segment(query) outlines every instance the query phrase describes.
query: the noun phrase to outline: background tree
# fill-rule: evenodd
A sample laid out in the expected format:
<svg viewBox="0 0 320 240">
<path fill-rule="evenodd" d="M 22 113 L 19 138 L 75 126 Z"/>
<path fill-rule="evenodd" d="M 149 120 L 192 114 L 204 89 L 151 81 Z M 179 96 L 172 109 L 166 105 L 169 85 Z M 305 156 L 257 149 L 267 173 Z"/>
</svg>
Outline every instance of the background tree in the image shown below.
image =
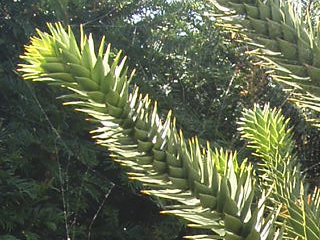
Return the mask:
<svg viewBox="0 0 320 240">
<path fill-rule="evenodd" d="M 134 79 L 143 93 L 148 93 L 159 102 L 159 113 L 163 116 L 170 108 L 178 118 L 178 126 L 183 128 L 186 136 L 198 135 L 202 139 L 211 140 L 215 146 L 226 146 L 230 149 L 238 149 L 243 156 L 247 154 L 239 135 L 236 131 L 236 120 L 245 106 L 252 106 L 254 102 L 263 103 L 270 100 L 272 106 L 282 106 L 284 113 L 292 118 L 299 151 L 299 158 L 317 177 L 318 169 L 313 165 L 319 163 L 318 130 L 304 124 L 299 112 L 287 102 L 287 95 L 258 68 L 253 66 L 244 53 L 246 47 L 237 43 L 241 36 L 222 32 L 214 24 L 216 19 L 211 16 L 212 7 L 198 1 L 83 1 L 75 0 L 63 1 L 29 1 L 0 2 L 1 19 L 0 27 L 1 75 L 1 137 L 3 177 L 3 192 L 11 193 L 2 198 L 5 206 L 3 222 L 14 227 L 3 226 L 2 235 L 9 234 L 18 238 L 48 238 L 48 236 L 65 236 L 65 219 L 62 192 L 66 191 L 65 208 L 69 208 L 68 225 L 71 236 L 74 232 L 78 238 L 88 237 L 90 226 L 92 239 L 117 235 L 119 239 L 141 239 L 141 235 L 151 235 L 163 239 L 178 239 L 185 228 L 169 218 L 154 217 L 157 207 L 153 202 L 137 195 L 140 185 L 129 183 L 117 166 L 110 163 L 97 147 L 93 147 L 87 131 L 88 125 L 84 122 L 78 120 L 78 116 L 60 107 L 54 100 L 59 91 L 38 85 L 30 87 L 21 82 L 14 69 L 19 55 L 36 27 L 43 29 L 46 21 L 60 21 L 70 24 L 76 32 L 80 23 L 97 38 L 107 33 L 107 41 L 112 43 L 113 50 L 122 49 L 129 58 L 129 67 L 138 69 Z M 135 216 L 142 211 L 140 207 L 148 205 L 143 218 L 137 222 Z M 25 221 L 36 215 L 37 224 Z M 130 208 L 128 202 L 135 202 L 136 208 Z M 79 220 L 79 225 L 72 224 L 75 217 Z M 19 208 L 14 203 L 13 199 L 19 199 Z M 96 219 L 92 223 L 92 219 L 102 206 Z M 40 214 L 34 214 L 40 209 L 46 209 Z M 53 211 L 48 219 L 46 211 Z M 27 194 L 20 189 L 29 189 Z M 57 160 L 60 160 L 60 174 Z M 49 120 L 54 128 L 47 125 Z M 6 182 L 8 175 L 12 181 Z M 153 224 L 151 217 L 158 223 Z M 13 195 L 8 189 L 13 189 Z"/>
</svg>

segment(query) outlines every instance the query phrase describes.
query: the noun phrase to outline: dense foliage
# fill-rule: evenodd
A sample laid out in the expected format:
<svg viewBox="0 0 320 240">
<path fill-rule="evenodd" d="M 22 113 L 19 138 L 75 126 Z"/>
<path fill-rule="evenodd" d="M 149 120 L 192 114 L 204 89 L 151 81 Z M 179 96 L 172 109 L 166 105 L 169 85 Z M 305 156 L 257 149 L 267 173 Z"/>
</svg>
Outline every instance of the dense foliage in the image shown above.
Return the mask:
<svg viewBox="0 0 320 240">
<path fill-rule="evenodd" d="M 250 107 L 255 102 L 271 102 L 271 106 L 281 106 L 285 115 L 291 118 L 296 141 L 298 158 L 312 178 L 313 184 L 318 185 L 319 163 L 319 130 L 306 124 L 297 110 L 287 100 L 287 95 L 258 67 L 253 67 L 244 52 L 246 46 L 236 43 L 241 36 L 221 32 L 214 24 L 211 6 L 197 1 L 119 1 L 81 1 L 77 0 L 61 1 L 28 1 L 0 2 L 0 62 L 0 101 L 0 146 L 2 207 L 0 221 L 2 238 L 7 239 L 11 236 L 20 239 L 52 239 L 65 236 L 67 227 L 71 238 L 85 238 L 98 239 L 112 237 L 119 239 L 151 239 L 180 239 L 185 228 L 173 219 L 160 217 L 157 213 L 159 208 L 153 201 L 138 194 L 140 187 L 137 183 L 129 183 L 124 175 L 101 148 L 93 145 L 88 132 L 93 125 L 81 120 L 81 116 L 61 107 L 54 99 L 62 91 L 49 89 L 42 85 L 30 85 L 23 82 L 15 71 L 18 56 L 36 28 L 44 29 L 44 22 L 59 20 L 72 26 L 76 32 L 80 23 L 84 25 L 87 32 L 92 32 L 97 41 L 104 33 L 115 51 L 122 48 L 129 59 L 130 69 L 137 68 L 133 81 L 139 85 L 142 92 L 149 94 L 158 101 L 160 116 L 165 116 L 168 109 L 173 109 L 178 119 L 177 125 L 183 129 L 186 136 L 198 135 L 202 139 L 210 140 L 214 146 L 221 146 L 240 150 L 239 155 L 246 156 L 247 152 L 236 130 L 236 121 L 244 107 Z M 137 220 L 136 215 L 143 215 Z"/>
<path fill-rule="evenodd" d="M 21 57 L 27 64 L 19 64 L 24 79 L 45 82 L 49 85 L 60 86 L 73 92 L 62 97 L 65 105 L 74 105 L 77 111 L 87 113 L 90 119 L 100 123 L 97 129 L 91 132 L 99 144 L 108 148 L 112 153 L 113 160 L 127 168 L 130 178 L 139 180 L 147 189 L 142 191 L 153 196 L 173 201 L 159 202 L 165 208 L 164 212 L 179 216 L 192 223 L 188 226 L 210 230 L 209 234 L 187 236 L 192 239 L 248 239 L 262 239 L 266 240 L 287 238 L 317 240 L 320 236 L 320 188 L 309 189 L 293 151 L 295 145 L 288 125 L 281 113 L 266 106 L 262 109 L 256 107 L 251 111 L 245 111 L 239 124 L 242 137 L 250 142 L 248 147 L 253 148 L 260 161 L 255 169 L 260 174 L 256 176 L 251 164 L 244 160 L 240 166 L 236 153 L 211 148 L 209 142 L 204 149 L 196 137 L 186 141 L 181 130 L 177 132 L 175 119 L 169 110 L 166 120 L 162 121 L 158 114 L 157 102 L 153 104 L 149 97 L 139 93 L 139 87 L 129 90 L 132 74 L 128 80 L 127 70 L 124 66 L 126 58 L 120 59 L 120 53 L 110 61 L 110 44 L 106 49 L 103 37 L 96 52 L 92 35 L 84 35 L 82 27 L 79 45 L 70 27 L 66 32 L 61 23 L 48 24 L 50 34 L 38 31 L 38 36 L 32 37 L 30 45 L 26 46 L 25 54 Z M 281 208 L 286 211 L 280 213 Z"/>
<path fill-rule="evenodd" d="M 57 91 L 50 90 L 44 86 L 36 85 L 32 86 L 21 81 L 15 70 L 19 55 L 36 27 L 43 28 L 43 24 L 56 18 L 54 11 L 59 11 L 59 6 L 49 6 L 50 1 L 20 1 L 9 3 L 1 3 L 1 50 L 0 112 L 1 122 L 0 130 L 1 172 L 1 204 L 0 231 L 1 239 L 53 239 L 66 237 L 66 230 L 72 239 L 81 238 L 97 239 L 114 237 L 118 239 L 141 239 L 142 235 L 148 232 L 157 239 L 176 239 L 183 229 L 182 225 L 167 217 L 159 217 L 157 205 L 149 199 L 138 194 L 139 185 L 129 182 L 118 166 L 109 161 L 109 155 L 94 145 L 88 133 L 89 129 L 87 121 L 79 119 L 79 115 L 62 108 L 61 104 L 55 101 Z M 82 14 L 83 8 L 78 5 L 80 10 L 74 14 Z"/>
</svg>

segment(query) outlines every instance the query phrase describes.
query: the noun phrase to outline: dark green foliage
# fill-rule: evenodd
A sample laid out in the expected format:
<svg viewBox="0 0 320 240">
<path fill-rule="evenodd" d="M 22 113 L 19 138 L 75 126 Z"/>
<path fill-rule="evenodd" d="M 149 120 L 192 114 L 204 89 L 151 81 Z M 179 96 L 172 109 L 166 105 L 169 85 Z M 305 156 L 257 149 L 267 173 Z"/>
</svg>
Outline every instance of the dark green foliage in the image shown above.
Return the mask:
<svg viewBox="0 0 320 240">
<path fill-rule="evenodd" d="M 98 147 L 94 145 L 88 132 L 91 128 L 80 116 L 62 107 L 60 103 L 56 101 L 57 90 L 50 90 L 44 86 L 36 85 L 31 86 L 22 81 L 15 71 L 18 56 L 23 50 L 23 44 L 27 43 L 30 35 L 34 33 L 35 27 L 42 28 L 45 21 L 52 21 L 56 19 L 54 12 L 59 12 L 59 6 L 54 4 L 50 1 L 24 1 L 22 2 L 0 3 L 1 19 L 0 30 L 0 103 L 0 202 L 1 206 L 0 223 L 0 239 L 59 239 L 66 238 L 66 224 L 71 239 L 87 239 L 90 232 L 90 239 L 138 239 L 147 232 L 146 236 L 155 234 L 161 239 L 176 239 L 182 226 L 173 219 L 160 217 L 158 213 L 158 207 L 148 198 L 143 198 L 137 193 L 140 189 L 139 185 L 130 183 L 119 168 L 108 160 L 108 155 Z M 82 13 L 84 7 L 78 4 L 80 10 L 74 14 Z M 140 215 L 138 220 L 133 216 Z M 172 223 L 176 227 L 169 227 Z"/>
<path fill-rule="evenodd" d="M 1 234 L 8 232 L 22 239 L 32 235 L 31 239 L 40 239 L 57 236 L 65 237 L 63 206 L 63 196 L 69 206 L 65 206 L 67 214 L 76 213 L 80 216 L 88 211 L 88 205 L 93 204 L 96 208 L 101 200 L 101 196 L 108 191 L 110 181 L 92 174 L 95 167 L 101 168 L 105 171 L 113 168 L 97 160 L 97 148 L 92 146 L 88 136 L 85 132 L 85 123 L 76 119 L 76 115 L 61 111 L 60 106 L 52 104 L 54 98 L 51 92 L 44 88 L 36 90 L 41 92 L 46 98 L 46 103 L 43 98 L 42 103 L 53 126 L 59 126 L 58 136 L 50 127 L 43 113 L 30 94 L 31 90 L 22 82 L 12 78 L 9 74 L 6 79 L 2 79 L 0 114 L 2 118 L 1 135 L 1 191 L 3 195 L 1 199 L 2 210 L 1 215 Z M 64 135 L 60 130 L 70 129 L 71 123 L 77 130 Z M 100 153 L 99 159 L 108 157 Z M 71 215 L 67 218 L 74 219 Z M 93 181 L 96 185 L 91 186 Z M 61 191 L 65 191 L 64 196 Z"/>
<path fill-rule="evenodd" d="M 65 221 L 67 216 L 70 237 L 83 239 L 90 233 L 91 239 L 117 237 L 113 239 L 137 239 L 146 232 L 162 232 L 156 225 L 164 225 L 158 214 L 158 207 L 149 199 L 143 198 L 135 192 L 139 189 L 136 185 L 130 190 L 123 174 L 112 162 L 108 161 L 108 156 L 90 140 L 87 123 L 80 118 L 78 114 L 64 110 L 60 104 L 55 104 L 55 94 L 43 86 L 28 87 L 24 82 L 15 79 L 9 74 L 2 78 L 0 115 L 1 119 L 0 144 L 1 176 L 1 201 L 0 234 L 11 234 L 19 239 L 54 239 L 58 237 L 62 238 L 66 236 Z M 177 227 L 167 228 L 159 239 L 170 239 L 166 234 L 179 230 L 182 226 L 177 223 Z M 41 102 L 41 107 L 34 98 L 33 91 Z M 176 239 L 178 233 L 172 233 L 172 239 Z M 167 224 L 174 224 L 170 218 Z M 63 214 L 66 209 L 67 215 Z"/>
<path fill-rule="evenodd" d="M 16 62 L 35 27 L 43 29 L 45 22 L 59 20 L 72 25 L 77 32 L 79 23 L 84 24 L 87 32 L 92 32 L 97 37 L 107 33 L 107 41 L 117 48 L 122 49 L 129 58 L 130 68 L 137 68 L 137 75 L 134 79 L 144 93 L 148 92 L 153 98 L 159 100 L 160 112 L 164 114 L 172 108 L 179 121 L 178 126 L 182 128 L 187 136 L 197 135 L 204 139 L 214 140 L 220 145 L 240 149 L 240 154 L 246 155 L 236 132 L 236 121 L 244 106 L 251 106 L 255 102 L 271 101 L 271 106 L 282 106 L 284 114 L 293 119 L 300 159 L 305 167 L 311 167 L 308 173 L 319 174 L 319 139 L 319 130 L 306 126 L 300 113 L 286 102 L 287 96 L 262 73 L 252 74 L 252 66 L 243 53 L 242 48 L 232 40 L 227 40 L 229 36 L 219 32 L 211 18 L 203 13 L 205 8 L 210 13 L 208 6 L 198 1 L 174 1 L 170 4 L 160 0 L 146 1 L 90 1 L 72 0 L 66 1 L 29 0 L 25 1 L 0 1 L 0 128 L 0 203 L 2 207 L 0 213 L 0 239 L 54 239 L 66 237 L 62 190 L 65 191 L 68 224 L 71 238 L 86 239 L 90 231 L 90 239 L 142 239 L 151 236 L 155 239 L 180 239 L 180 232 L 186 229 L 174 219 L 168 217 L 164 218 L 159 216 L 157 206 L 147 198 L 142 198 L 138 193 L 140 186 L 135 183 L 129 183 L 119 168 L 108 161 L 108 156 L 98 147 L 94 146 L 88 133 L 88 124 L 77 114 L 63 108 L 55 101 L 56 92 L 41 86 L 27 86 L 14 71 Z M 135 219 L 137 215 L 143 215 L 140 220 Z M 33 94 L 37 96 L 39 103 L 35 100 Z M 93 218 L 98 212 L 97 218 L 92 222 Z M 72 223 L 76 217 L 77 224 Z"/>
</svg>

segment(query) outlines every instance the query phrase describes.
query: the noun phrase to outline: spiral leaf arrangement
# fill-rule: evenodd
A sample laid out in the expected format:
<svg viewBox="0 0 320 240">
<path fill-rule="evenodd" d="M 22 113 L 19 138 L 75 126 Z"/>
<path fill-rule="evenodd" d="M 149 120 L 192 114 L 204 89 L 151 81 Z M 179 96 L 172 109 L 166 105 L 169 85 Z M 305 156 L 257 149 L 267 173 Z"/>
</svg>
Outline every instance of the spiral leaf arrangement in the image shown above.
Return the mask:
<svg viewBox="0 0 320 240">
<path fill-rule="evenodd" d="M 266 60 L 265 66 L 276 71 L 271 74 L 274 78 L 286 84 L 299 90 L 294 96 L 294 100 L 301 106 L 310 108 L 320 112 L 320 50 L 319 27 L 312 27 L 310 16 L 306 16 L 306 20 L 302 21 L 302 16 L 299 16 L 297 6 L 287 0 L 215 0 L 221 5 L 228 8 L 228 10 L 224 9 L 226 15 L 234 15 L 235 13 L 243 18 L 238 18 L 233 21 L 248 29 L 245 33 L 250 37 L 255 44 L 254 49 L 263 51 L 254 51 L 252 52 Z"/>
<path fill-rule="evenodd" d="M 268 188 L 274 183 L 274 188 L 271 195 L 273 202 L 270 206 L 273 208 L 282 204 L 282 213 L 278 219 L 281 224 L 286 221 L 286 237 L 290 239 L 304 239 L 313 240 L 320 239 L 320 226 L 319 222 L 320 212 L 320 207 L 319 203 L 320 199 L 320 188 L 315 188 L 312 194 L 308 194 L 308 189 L 303 182 L 303 178 L 300 172 L 300 168 L 293 153 L 293 143 L 290 129 L 287 128 L 288 120 L 286 122 L 280 112 L 275 110 L 269 111 L 268 106 L 263 109 L 255 107 L 255 110 L 245 110 L 243 119 L 240 122 L 240 130 L 243 137 L 249 141 L 249 147 L 255 150 L 255 154 L 262 160 L 259 164 L 260 177 L 262 184 L 262 188 Z"/>
<path fill-rule="evenodd" d="M 142 96 L 137 86 L 129 94 L 129 84 L 131 77 L 127 79 L 127 70 L 124 66 L 125 58 L 121 59 L 119 52 L 110 64 L 110 44 L 105 51 L 105 41 L 103 37 L 96 55 L 92 35 L 86 36 L 81 28 L 80 34 L 81 38 L 79 47 L 70 26 L 66 32 L 60 23 L 48 24 L 50 33 L 38 31 L 38 37 L 33 37 L 22 58 L 28 63 L 21 64 L 19 69 L 23 74 L 24 79 L 29 80 L 46 82 L 51 85 L 56 85 L 69 89 L 72 93 L 62 97 L 66 104 L 75 106 L 76 110 L 87 113 L 89 117 L 100 123 L 100 127 L 92 132 L 98 143 L 107 147 L 116 161 L 128 168 L 129 177 L 141 181 L 146 187 L 145 193 L 169 200 L 164 205 L 164 212 L 181 217 L 191 222 L 190 226 L 212 230 L 213 235 L 206 235 L 188 236 L 192 239 L 210 239 L 223 238 L 227 240 L 233 240 L 280 239 L 282 234 L 273 227 L 278 212 L 277 208 L 271 211 L 265 209 L 266 193 L 257 194 L 251 165 L 245 161 L 238 166 L 236 154 L 217 149 L 212 150 L 208 144 L 206 149 L 201 147 L 196 137 L 186 141 L 183 136 L 182 131 L 177 131 L 171 110 L 163 123 L 157 113 L 157 104 L 151 102 L 148 96 Z"/>
</svg>

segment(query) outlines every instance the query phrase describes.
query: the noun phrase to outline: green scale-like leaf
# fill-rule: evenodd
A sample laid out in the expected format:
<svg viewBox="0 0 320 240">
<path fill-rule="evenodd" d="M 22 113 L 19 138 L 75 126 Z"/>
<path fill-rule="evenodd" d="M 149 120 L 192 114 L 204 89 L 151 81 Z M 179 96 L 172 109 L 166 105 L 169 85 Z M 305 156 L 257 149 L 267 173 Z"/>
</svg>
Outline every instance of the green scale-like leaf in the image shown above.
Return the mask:
<svg viewBox="0 0 320 240">
<path fill-rule="evenodd" d="M 36 81 L 41 81 L 67 88 L 74 93 L 63 97 L 65 104 L 74 105 L 78 111 L 86 112 L 92 119 L 101 123 L 100 127 L 92 132 L 98 143 L 107 147 L 112 153 L 113 158 L 122 165 L 129 167 L 128 174 L 131 178 L 137 179 L 150 189 L 143 192 L 162 198 L 173 200 L 177 204 L 164 206 L 166 212 L 182 217 L 193 223 L 189 226 L 209 229 L 227 239 L 274 239 L 274 229 L 270 227 L 275 219 L 277 213 L 272 211 L 269 217 L 265 218 L 264 209 L 265 196 L 263 193 L 258 206 L 252 207 L 253 203 L 257 198 L 255 191 L 255 184 L 251 167 L 245 161 L 238 167 L 236 154 L 229 154 L 222 150 L 203 149 L 199 144 L 197 138 L 190 139 L 188 145 L 181 132 L 177 132 L 174 120 L 170 111 L 166 120 L 162 122 L 157 113 L 157 105 L 152 103 L 148 96 L 141 96 L 137 87 L 129 95 L 128 86 L 127 71 L 124 66 L 125 58 L 120 60 L 120 52 L 110 65 L 109 61 L 110 45 L 104 53 L 104 37 L 99 48 L 98 55 L 95 54 L 92 36 L 87 37 L 81 28 L 80 49 L 77 45 L 70 27 L 67 33 L 60 24 L 49 25 L 50 34 L 38 31 L 38 37 L 32 38 L 23 58 L 28 64 L 21 64 L 19 71 L 23 72 L 24 78 Z"/>
<path fill-rule="evenodd" d="M 286 214 L 281 215 L 284 219 L 280 220 L 281 224 L 287 222 L 286 230 L 286 234 L 292 238 L 311 240 L 320 239 L 319 206 L 316 207 L 319 201 L 318 190 L 316 187 L 311 202 L 311 194 L 308 198 L 308 190 L 305 186 L 303 177 L 300 172 L 300 168 L 293 153 L 293 144 L 291 131 L 287 129 L 288 121 L 285 121 L 280 111 L 272 110 L 272 112 L 266 104 L 264 110 L 257 107 L 253 110 L 246 110 L 243 118 L 240 122 L 240 129 L 243 137 L 249 141 L 249 146 L 255 149 L 256 154 L 260 157 L 262 161 L 259 165 L 259 172 L 261 172 L 261 179 L 263 183 L 262 188 L 269 188 L 273 183 L 275 186 L 271 194 L 274 201 L 272 205 L 273 208 L 282 204 L 282 208 L 286 210 Z"/>
<path fill-rule="evenodd" d="M 320 48 L 319 32 L 318 23 L 311 25 L 311 20 L 309 15 L 305 16 L 305 21 L 299 14 L 298 6 L 290 0 L 254 0 L 250 1 L 244 0 L 217 0 L 218 4 L 229 9 L 223 9 L 226 15 L 230 15 L 230 10 L 234 10 L 231 15 L 238 14 L 243 17 L 234 19 L 234 23 L 239 24 L 247 29 L 246 33 L 252 40 L 253 49 L 252 54 L 259 56 L 265 60 L 264 64 L 268 69 L 272 68 L 271 75 L 276 79 L 298 90 L 297 93 L 293 93 L 293 99 L 303 107 L 308 107 L 316 111 L 320 111 Z"/>
</svg>

